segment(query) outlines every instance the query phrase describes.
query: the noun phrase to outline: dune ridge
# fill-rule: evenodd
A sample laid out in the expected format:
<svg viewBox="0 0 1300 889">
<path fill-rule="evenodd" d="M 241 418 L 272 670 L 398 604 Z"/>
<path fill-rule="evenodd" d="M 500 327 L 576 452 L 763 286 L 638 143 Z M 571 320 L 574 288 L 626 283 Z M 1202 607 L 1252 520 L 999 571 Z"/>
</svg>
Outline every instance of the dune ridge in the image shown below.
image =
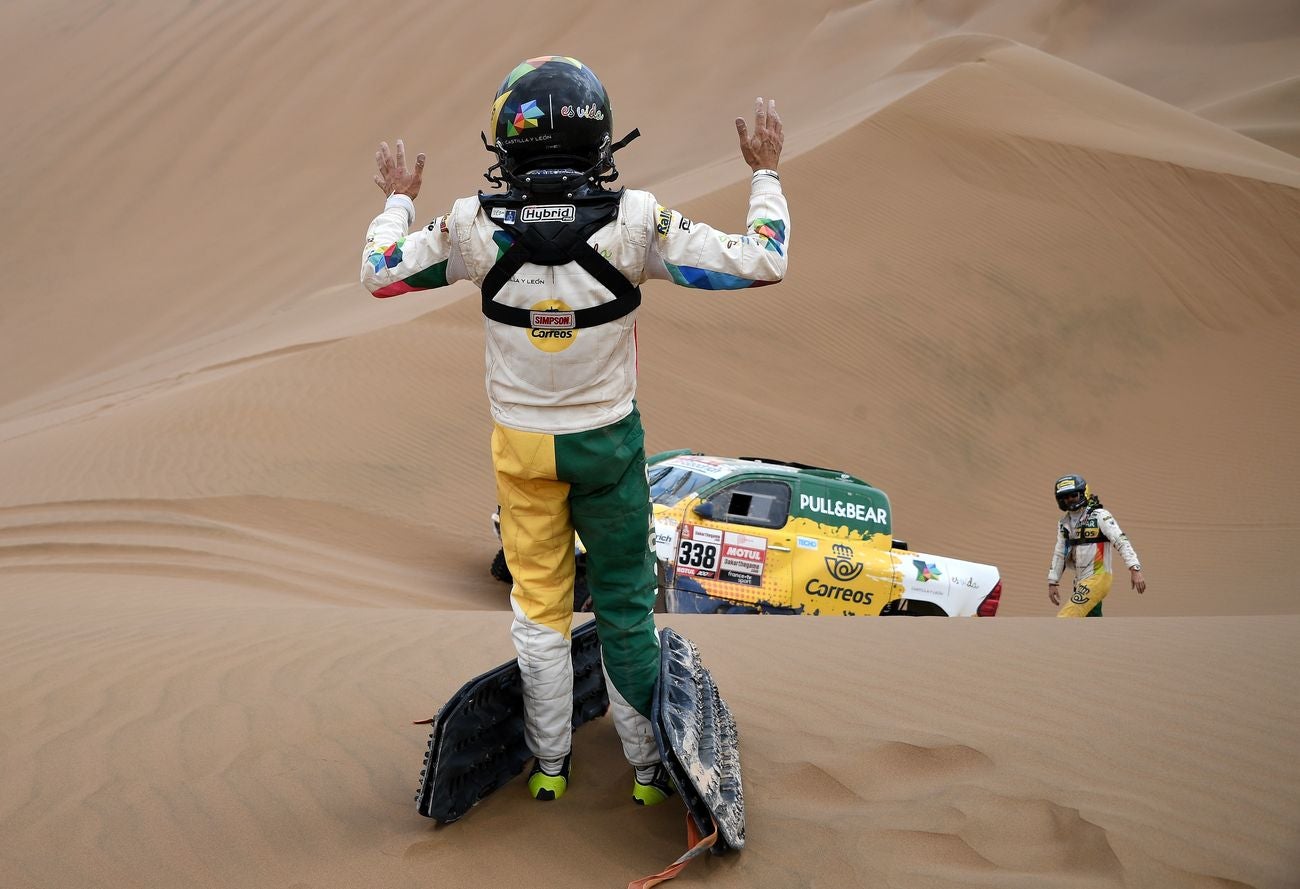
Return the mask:
<svg viewBox="0 0 1300 889">
<path fill-rule="evenodd" d="M 1229 97 L 1197 106 L 1194 110 L 1199 115 L 1251 138 L 1295 155 L 1300 155 L 1300 127 L 1290 110 L 1300 106 L 1300 76 L 1292 76 L 1239 93 Z"/>
</svg>

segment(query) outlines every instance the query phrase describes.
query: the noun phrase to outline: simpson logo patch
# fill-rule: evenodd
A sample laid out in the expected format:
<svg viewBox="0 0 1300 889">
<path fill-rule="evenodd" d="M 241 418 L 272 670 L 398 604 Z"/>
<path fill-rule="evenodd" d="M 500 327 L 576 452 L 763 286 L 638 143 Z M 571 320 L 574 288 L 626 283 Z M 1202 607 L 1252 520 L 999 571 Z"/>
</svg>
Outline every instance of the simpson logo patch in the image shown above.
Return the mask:
<svg viewBox="0 0 1300 889">
<path fill-rule="evenodd" d="M 569 223 L 576 221 L 576 207 L 572 205 L 532 205 L 524 207 L 520 213 L 519 218 L 521 223 L 560 222 Z"/>
<path fill-rule="evenodd" d="M 575 326 L 575 314 L 571 311 L 563 311 L 545 310 L 543 311 L 531 311 L 530 316 L 530 323 L 533 330 L 572 330 Z"/>
<path fill-rule="evenodd" d="M 538 350 L 549 353 L 556 353 L 568 349 L 579 335 L 576 325 L 575 311 L 562 301 L 557 299 L 545 299 L 533 304 L 530 308 L 530 328 L 527 333 L 529 342 Z"/>
</svg>

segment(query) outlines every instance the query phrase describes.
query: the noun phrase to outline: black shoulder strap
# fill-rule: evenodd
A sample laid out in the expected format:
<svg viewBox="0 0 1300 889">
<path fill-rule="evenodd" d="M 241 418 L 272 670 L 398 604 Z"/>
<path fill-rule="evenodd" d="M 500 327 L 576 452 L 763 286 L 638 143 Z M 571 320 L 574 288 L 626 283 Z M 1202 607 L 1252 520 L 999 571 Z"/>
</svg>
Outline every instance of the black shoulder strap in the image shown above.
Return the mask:
<svg viewBox="0 0 1300 889">
<path fill-rule="evenodd" d="M 575 328 L 592 327 L 619 319 L 634 311 L 640 304 L 640 291 L 619 270 L 587 242 L 592 235 L 617 217 L 622 191 L 563 199 L 563 203 L 547 205 L 510 193 L 498 196 L 480 194 L 481 205 L 489 210 L 489 219 L 512 237 L 512 243 L 485 276 L 482 288 L 482 312 L 491 320 L 517 327 L 534 328 L 534 311 L 497 303 L 494 298 L 526 262 L 552 266 L 576 262 L 615 297 L 597 306 L 573 311 L 571 322 L 563 326 Z M 573 208 L 570 221 L 525 221 L 529 206 Z"/>
<path fill-rule="evenodd" d="M 1089 505 L 1080 521 L 1078 529 L 1079 538 L 1069 538 L 1067 533 L 1067 542 L 1074 545 L 1088 544 L 1107 541 L 1107 539 L 1098 525 L 1098 536 L 1094 538 L 1082 536 L 1084 531 L 1088 524 L 1094 517 L 1097 507 Z M 1065 529 L 1062 525 L 1063 533 Z"/>
</svg>

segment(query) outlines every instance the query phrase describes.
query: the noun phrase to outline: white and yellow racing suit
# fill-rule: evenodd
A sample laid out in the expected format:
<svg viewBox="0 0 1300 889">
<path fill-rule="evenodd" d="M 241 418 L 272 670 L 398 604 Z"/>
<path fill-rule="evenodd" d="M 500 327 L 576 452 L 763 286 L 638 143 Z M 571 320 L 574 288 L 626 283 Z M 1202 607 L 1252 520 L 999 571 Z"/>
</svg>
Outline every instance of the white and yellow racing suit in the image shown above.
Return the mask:
<svg viewBox="0 0 1300 889">
<path fill-rule="evenodd" d="M 1112 550 L 1118 550 L 1128 568 L 1141 570 L 1137 553 L 1111 513 L 1097 504 L 1067 512 L 1058 524 L 1055 548 L 1048 576 L 1048 584 L 1058 584 L 1065 568 L 1072 567 L 1075 572 L 1074 591 L 1058 613 L 1058 617 L 1101 616 L 1101 602 L 1111 590 L 1113 579 L 1111 568 Z"/>
<path fill-rule="evenodd" d="M 759 170 L 751 180 L 747 231 L 728 235 L 659 205 L 651 193 L 634 190 L 598 194 L 612 218 L 585 239 L 586 263 L 522 264 L 506 275 L 492 271 L 522 237 L 524 224 L 571 219 L 575 211 L 560 194 L 523 209 L 492 204 L 489 196 L 460 198 L 449 212 L 412 231 L 416 209 L 409 198 L 395 194 L 369 226 L 361 263 L 361 283 L 379 298 L 471 280 L 484 298 L 487 394 L 494 423 L 492 443 L 504 554 L 514 579 L 512 632 L 524 681 L 528 745 L 550 773 L 570 751 L 573 677 L 570 656 L 575 528 L 586 546 L 588 586 L 599 631 L 615 723 L 629 763 L 642 768 L 659 760 L 648 719 L 659 665 L 653 609 L 656 587 L 650 539 L 652 526 L 641 423 L 634 402 L 637 374 L 636 309 L 583 327 L 583 311 L 608 309 L 616 288 L 635 292 L 633 305 L 639 305 L 639 284 L 654 278 L 701 290 L 735 290 L 776 283 L 785 275 L 791 221 L 777 174 Z M 593 254 L 622 276 L 602 281 L 590 270 Z M 494 319 L 511 312 L 512 324 Z"/>
</svg>

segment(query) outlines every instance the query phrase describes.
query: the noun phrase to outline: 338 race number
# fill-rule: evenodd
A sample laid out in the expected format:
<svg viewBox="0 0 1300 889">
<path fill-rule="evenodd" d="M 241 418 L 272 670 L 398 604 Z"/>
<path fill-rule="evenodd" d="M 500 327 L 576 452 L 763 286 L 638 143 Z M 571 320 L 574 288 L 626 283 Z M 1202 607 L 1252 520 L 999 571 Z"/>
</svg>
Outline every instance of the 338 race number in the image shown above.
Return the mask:
<svg viewBox="0 0 1300 889">
<path fill-rule="evenodd" d="M 677 548 L 676 561 L 678 573 L 687 576 L 709 579 L 717 576 L 723 539 L 722 533 L 717 530 L 688 525 L 683 528 Z"/>
<path fill-rule="evenodd" d="M 717 563 L 718 546 L 713 543 L 682 540 L 679 546 L 677 562 L 680 567 L 701 568 L 707 570 L 713 570 Z"/>
</svg>

